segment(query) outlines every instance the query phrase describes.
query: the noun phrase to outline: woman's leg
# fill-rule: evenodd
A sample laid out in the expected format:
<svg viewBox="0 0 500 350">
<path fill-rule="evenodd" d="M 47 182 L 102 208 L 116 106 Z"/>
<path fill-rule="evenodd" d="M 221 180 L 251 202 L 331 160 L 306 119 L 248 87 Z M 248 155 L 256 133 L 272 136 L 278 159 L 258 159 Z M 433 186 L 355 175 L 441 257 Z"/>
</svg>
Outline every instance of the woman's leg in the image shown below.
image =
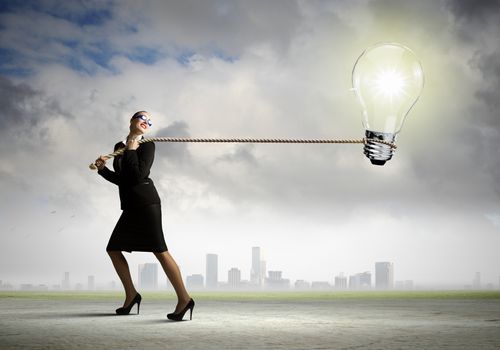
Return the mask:
<svg viewBox="0 0 500 350">
<path fill-rule="evenodd" d="M 124 287 L 126 295 L 126 297 L 123 307 L 127 306 L 133 299 L 137 293 L 132 281 L 129 268 L 127 261 L 121 251 L 107 251 L 111 259 L 115 269 Z"/>
<path fill-rule="evenodd" d="M 173 258 L 168 251 L 165 251 L 160 253 L 154 252 L 155 255 L 159 261 L 168 278 L 172 284 L 177 295 L 178 303 L 174 312 L 175 313 L 179 312 L 189 303 L 190 297 L 188 293 L 185 288 L 182 278 L 180 270 L 178 266 Z"/>
</svg>

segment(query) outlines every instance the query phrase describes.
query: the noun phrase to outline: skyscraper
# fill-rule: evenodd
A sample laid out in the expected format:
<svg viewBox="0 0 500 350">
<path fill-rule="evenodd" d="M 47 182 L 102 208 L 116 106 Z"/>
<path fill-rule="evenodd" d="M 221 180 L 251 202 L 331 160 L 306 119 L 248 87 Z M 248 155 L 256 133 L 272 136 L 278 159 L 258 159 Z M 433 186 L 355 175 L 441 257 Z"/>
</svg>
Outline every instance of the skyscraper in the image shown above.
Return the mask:
<svg viewBox="0 0 500 350">
<path fill-rule="evenodd" d="M 69 272 L 64 272 L 64 278 L 63 278 L 61 286 L 63 290 L 68 290 L 70 289 Z"/>
<path fill-rule="evenodd" d="M 90 290 L 94 290 L 95 288 L 95 277 L 93 275 L 89 275 L 88 278 L 87 289 Z"/>
<path fill-rule="evenodd" d="M 349 277 L 349 288 L 352 289 L 366 289 L 371 287 L 371 273 L 367 271 L 362 273 L 358 273 Z"/>
<path fill-rule="evenodd" d="M 146 289 L 158 289 L 158 264 L 154 263 L 146 263 L 144 264 L 139 264 L 138 270 L 139 284 L 140 287 Z"/>
<path fill-rule="evenodd" d="M 480 272 L 476 272 L 473 281 L 473 289 L 481 289 L 481 276 Z"/>
<path fill-rule="evenodd" d="M 264 287 L 266 279 L 265 277 L 267 273 L 266 266 L 266 261 L 262 260 L 260 262 L 260 284 L 263 288 Z"/>
<path fill-rule="evenodd" d="M 232 267 L 228 272 L 228 285 L 233 288 L 237 288 L 240 285 L 241 281 L 241 272 L 238 268 Z"/>
<path fill-rule="evenodd" d="M 218 255 L 216 254 L 207 254 L 206 257 L 206 287 L 209 288 L 217 288 L 218 284 Z"/>
<path fill-rule="evenodd" d="M 260 247 L 252 247 L 252 263 L 250 277 L 251 283 L 255 285 L 261 286 L 262 279 L 261 272 L 261 251 Z"/>
<path fill-rule="evenodd" d="M 343 273 L 340 273 L 340 275 L 335 277 L 335 282 L 334 284 L 336 289 L 346 289 L 347 287 L 347 277 L 344 276 Z"/>
<path fill-rule="evenodd" d="M 392 262 L 375 262 L 375 271 L 376 289 L 392 289 L 394 285 L 394 268 Z"/>
</svg>

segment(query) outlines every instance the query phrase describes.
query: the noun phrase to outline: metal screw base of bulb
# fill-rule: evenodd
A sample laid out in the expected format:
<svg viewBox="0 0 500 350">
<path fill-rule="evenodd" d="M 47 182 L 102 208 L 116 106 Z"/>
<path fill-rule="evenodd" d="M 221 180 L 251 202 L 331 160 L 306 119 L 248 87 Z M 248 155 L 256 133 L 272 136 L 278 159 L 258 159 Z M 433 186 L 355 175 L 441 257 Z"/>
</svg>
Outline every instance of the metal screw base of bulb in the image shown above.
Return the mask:
<svg viewBox="0 0 500 350">
<path fill-rule="evenodd" d="M 383 166 L 387 161 L 391 159 L 394 151 L 392 147 L 388 145 L 383 144 L 369 140 L 376 139 L 384 141 L 391 143 L 395 143 L 395 134 L 390 133 L 374 132 L 366 129 L 365 137 L 366 135 L 366 140 L 364 148 L 364 153 L 370 160 L 373 165 L 378 165 Z"/>
</svg>

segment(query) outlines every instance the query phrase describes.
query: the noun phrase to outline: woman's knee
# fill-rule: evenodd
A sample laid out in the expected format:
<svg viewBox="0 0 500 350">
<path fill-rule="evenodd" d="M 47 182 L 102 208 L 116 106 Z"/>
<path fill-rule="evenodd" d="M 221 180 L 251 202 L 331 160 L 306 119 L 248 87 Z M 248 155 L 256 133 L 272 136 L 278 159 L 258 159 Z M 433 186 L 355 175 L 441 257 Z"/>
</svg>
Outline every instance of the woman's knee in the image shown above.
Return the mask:
<svg viewBox="0 0 500 350">
<path fill-rule="evenodd" d="M 119 251 L 111 250 L 107 250 L 108 255 L 112 258 L 116 258 L 124 255 L 121 253 L 123 252 Z"/>
<path fill-rule="evenodd" d="M 158 252 L 153 252 L 154 255 L 159 259 L 163 257 L 169 257 L 170 254 L 169 254 L 168 250 L 164 250 L 166 251 Z"/>
</svg>

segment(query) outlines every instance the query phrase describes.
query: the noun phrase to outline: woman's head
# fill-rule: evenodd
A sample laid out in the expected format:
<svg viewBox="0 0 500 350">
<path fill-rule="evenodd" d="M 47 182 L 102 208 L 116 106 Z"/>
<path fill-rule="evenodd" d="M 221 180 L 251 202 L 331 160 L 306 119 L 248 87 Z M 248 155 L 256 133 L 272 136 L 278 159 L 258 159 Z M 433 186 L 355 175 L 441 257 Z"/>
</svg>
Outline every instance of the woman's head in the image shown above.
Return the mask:
<svg viewBox="0 0 500 350">
<path fill-rule="evenodd" d="M 131 133 L 140 134 L 144 134 L 149 131 L 150 126 L 151 127 L 152 123 L 150 114 L 146 111 L 139 111 L 135 113 L 134 114 L 130 120 L 130 131 Z"/>
</svg>

